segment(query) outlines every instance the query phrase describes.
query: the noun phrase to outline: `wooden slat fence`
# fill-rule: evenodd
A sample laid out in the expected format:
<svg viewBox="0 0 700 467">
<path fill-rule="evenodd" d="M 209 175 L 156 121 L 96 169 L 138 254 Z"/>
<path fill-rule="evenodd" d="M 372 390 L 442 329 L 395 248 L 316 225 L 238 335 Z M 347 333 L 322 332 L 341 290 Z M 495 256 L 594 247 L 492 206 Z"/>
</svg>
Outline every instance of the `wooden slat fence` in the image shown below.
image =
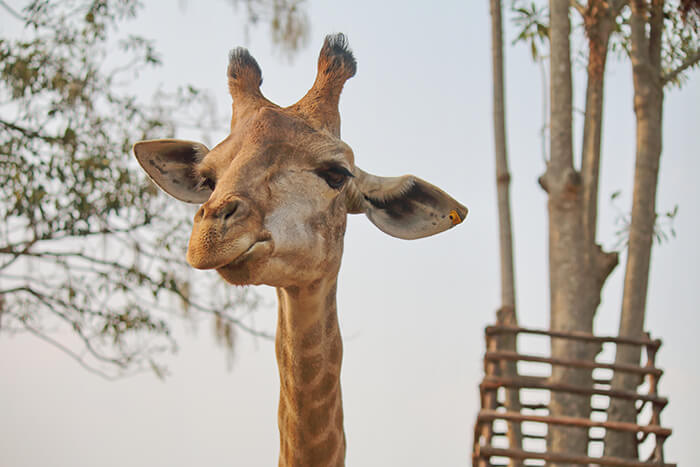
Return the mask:
<svg viewBox="0 0 700 467">
<path fill-rule="evenodd" d="M 500 324 L 487 327 L 485 331 L 487 350 L 484 357 L 485 378 L 480 385 L 481 409 L 475 422 L 473 452 L 473 465 L 480 467 L 506 465 L 492 462 L 492 458 L 516 460 L 520 465 L 528 465 L 527 461 L 539 461 L 591 465 L 631 467 L 677 467 L 664 461 L 663 444 L 673 431 L 661 426 L 660 415 L 669 400 L 658 394 L 658 383 L 663 371 L 655 366 L 656 354 L 662 341 L 645 336 L 641 338 L 605 337 L 584 333 L 541 330 Z M 529 433 L 522 427 L 523 422 L 543 424 L 547 427 L 555 425 L 602 429 L 636 433 L 637 444 L 644 443 L 650 435 L 654 437 L 654 444 L 649 459 L 623 459 L 614 457 L 566 454 L 543 451 L 523 450 L 521 446 L 505 447 L 492 445 L 495 438 L 508 439 L 507 431 L 493 429 L 496 421 L 506 422 L 504 426 L 514 423 L 520 424 L 523 439 L 544 441 L 547 437 L 540 433 Z M 603 396 L 609 399 L 624 399 L 637 402 L 638 415 L 647 404 L 651 404 L 651 417 L 647 424 L 602 421 L 573 417 L 548 415 L 546 403 L 521 403 L 521 412 L 508 412 L 498 394 L 499 388 L 536 390 L 543 393 L 560 392 L 591 396 Z M 498 337 L 506 334 L 515 335 L 523 334 L 544 336 L 599 344 L 630 345 L 642 346 L 646 351 L 646 364 L 641 366 L 545 357 L 498 350 Z M 499 365 L 501 361 L 525 362 L 594 370 L 601 369 L 638 375 L 648 380 L 648 390 L 644 393 L 610 389 L 610 379 L 596 379 L 592 387 L 579 387 L 545 377 L 524 375 L 504 376 L 499 374 Z M 603 436 L 589 436 L 589 443 L 603 441 Z M 606 408 L 594 407 L 593 412 L 604 413 Z"/>
</svg>

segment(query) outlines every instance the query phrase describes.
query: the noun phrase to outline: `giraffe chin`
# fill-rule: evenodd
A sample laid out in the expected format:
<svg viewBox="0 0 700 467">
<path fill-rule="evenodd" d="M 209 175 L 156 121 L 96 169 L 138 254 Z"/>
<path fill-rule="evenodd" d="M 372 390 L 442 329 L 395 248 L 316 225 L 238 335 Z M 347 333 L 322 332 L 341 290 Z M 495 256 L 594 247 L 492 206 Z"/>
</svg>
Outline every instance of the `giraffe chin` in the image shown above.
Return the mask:
<svg viewBox="0 0 700 467">
<path fill-rule="evenodd" d="M 251 274 L 254 270 L 256 265 L 260 264 L 260 260 L 264 260 L 270 256 L 274 248 L 274 244 L 272 240 L 261 240 L 252 244 L 245 252 L 229 263 L 216 269 L 222 278 L 228 282 L 235 285 L 257 285 L 258 283 Z"/>
</svg>

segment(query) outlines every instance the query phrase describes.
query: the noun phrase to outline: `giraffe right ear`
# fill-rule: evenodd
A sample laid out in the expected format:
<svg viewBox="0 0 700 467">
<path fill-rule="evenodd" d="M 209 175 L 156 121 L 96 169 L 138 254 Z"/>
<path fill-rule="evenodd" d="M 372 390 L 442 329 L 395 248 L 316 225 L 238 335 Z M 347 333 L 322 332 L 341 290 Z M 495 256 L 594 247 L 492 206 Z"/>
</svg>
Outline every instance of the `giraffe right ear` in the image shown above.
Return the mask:
<svg viewBox="0 0 700 467">
<path fill-rule="evenodd" d="M 416 239 L 438 234 L 459 224 L 467 217 L 468 209 L 441 189 L 417 177 L 410 175 L 398 177 L 379 177 L 363 171 L 355 165 L 353 178 L 349 182 L 346 201 L 348 210 L 351 214 L 364 213 L 374 225 L 387 234 L 401 239 Z"/>
<path fill-rule="evenodd" d="M 154 183 L 165 192 L 178 200 L 189 203 L 201 204 L 207 201 L 212 191 L 204 182 L 195 169 L 209 151 L 207 147 L 200 143 L 173 139 L 162 139 L 137 142 L 132 148 L 139 163 Z"/>
</svg>

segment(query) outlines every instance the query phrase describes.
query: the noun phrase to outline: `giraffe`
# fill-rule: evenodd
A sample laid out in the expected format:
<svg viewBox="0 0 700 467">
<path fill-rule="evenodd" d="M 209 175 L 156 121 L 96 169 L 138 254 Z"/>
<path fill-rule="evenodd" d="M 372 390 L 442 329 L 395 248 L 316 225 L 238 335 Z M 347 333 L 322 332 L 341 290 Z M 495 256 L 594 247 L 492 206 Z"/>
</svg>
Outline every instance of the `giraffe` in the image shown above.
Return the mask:
<svg viewBox="0 0 700 467">
<path fill-rule="evenodd" d="M 237 48 L 230 52 L 227 74 L 233 112 L 230 134 L 211 150 L 197 142 L 168 139 L 137 142 L 133 149 L 138 162 L 157 186 L 179 201 L 201 204 L 195 215 L 187 252 L 187 262 L 196 269 L 215 269 L 227 282 L 237 285 L 268 285 L 276 288 L 279 305 L 275 347 L 280 379 L 278 418 L 280 437 L 279 466 L 344 466 L 346 448 L 340 380 L 342 341 L 337 317 L 336 290 L 348 214 L 364 213 L 380 230 L 397 238 L 416 239 L 442 232 L 464 221 L 468 209 L 437 187 L 411 175 L 387 178 L 369 174 L 355 165 L 353 150 L 340 139 L 339 97 L 345 82 L 356 73 L 356 62 L 343 34 L 327 35 L 320 53 L 315 83 L 303 98 L 289 107 L 279 107 L 261 95 L 261 69 L 246 49 Z"/>
</svg>

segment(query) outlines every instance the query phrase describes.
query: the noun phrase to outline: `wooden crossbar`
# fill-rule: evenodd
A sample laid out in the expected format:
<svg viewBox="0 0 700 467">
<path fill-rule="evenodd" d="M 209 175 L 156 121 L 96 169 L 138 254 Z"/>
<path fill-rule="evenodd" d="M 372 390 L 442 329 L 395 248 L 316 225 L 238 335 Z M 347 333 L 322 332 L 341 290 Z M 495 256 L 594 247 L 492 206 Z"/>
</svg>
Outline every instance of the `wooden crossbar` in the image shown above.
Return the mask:
<svg viewBox="0 0 700 467">
<path fill-rule="evenodd" d="M 516 352 L 506 351 L 487 351 L 484 358 L 488 361 L 497 361 L 501 360 L 533 362 L 570 367 L 593 369 L 608 369 L 627 373 L 640 374 L 652 374 L 656 376 L 662 376 L 663 370 L 653 367 L 643 367 L 634 365 L 601 363 L 593 361 L 577 360 L 554 358 L 520 354 Z"/>
<path fill-rule="evenodd" d="M 601 395 L 618 399 L 647 401 L 663 407 L 668 403 L 668 398 L 647 394 L 638 394 L 632 391 L 626 391 L 611 389 L 595 388 L 583 388 L 560 382 L 553 382 L 548 378 L 520 376 L 522 377 L 502 377 L 486 376 L 480 386 L 481 388 L 486 390 L 501 387 L 517 388 L 544 389 L 560 392 L 566 392 L 574 394 L 591 395 Z"/>
<path fill-rule="evenodd" d="M 547 439 L 547 435 L 530 434 L 526 433 L 522 433 L 522 437 L 528 439 L 540 440 L 542 441 Z M 508 433 L 505 431 L 493 431 L 492 434 L 493 437 L 507 437 Z M 604 437 L 589 436 L 589 442 L 604 442 Z"/>
<path fill-rule="evenodd" d="M 583 427 L 584 428 L 603 428 L 618 431 L 651 433 L 661 437 L 669 437 L 673 430 L 655 425 L 640 425 L 633 423 L 625 422 L 603 421 L 596 421 L 582 418 L 563 416 L 552 416 L 532 415 L 522 414 L 518 412 L 503 412 L 486 409 L 482 409 L 478 415 L 478 422 L 489 422 L 498 419 L 516 421 L 521 422 L 526 421 L 557 425 Z"/>
<path fill-rule="evenodd" d="M 488 458 L 492 456 L 497 456 L 520 460 L 533 459 L 541 459 L 550 462 L 556 462 L 582 464 L 586 465 L 591 464 L 622 467 L 650 467 L 649 463 L 638 461 L 628 460 L 616 457 L 592 457 L 581 455 L 575 455 L 546 452 L 542 453 L 527 451 L 516 449 L 496 448 L 488 446 L 478 446 L 477 458 Z M 677 467 L 677 464 L 652 464 L 656 467 Z"/>
<path fill-rule="evenodd" d="M 487 336 L 507 333 L 516 334 L 521 333 L 537 335 L 543 335 L 551 337 L 578 340 L 597 343 L 609 343 L 644 346 L 648 346 L 656 349 L 662 345 L 661 339 L 637 338 L 602 336 L 597 336 L 587 333 L 576 331 L 558 331 L 544 330 L 505 325 L 493 325 L 485 327 L 485 332 Z"/>
</svg>

